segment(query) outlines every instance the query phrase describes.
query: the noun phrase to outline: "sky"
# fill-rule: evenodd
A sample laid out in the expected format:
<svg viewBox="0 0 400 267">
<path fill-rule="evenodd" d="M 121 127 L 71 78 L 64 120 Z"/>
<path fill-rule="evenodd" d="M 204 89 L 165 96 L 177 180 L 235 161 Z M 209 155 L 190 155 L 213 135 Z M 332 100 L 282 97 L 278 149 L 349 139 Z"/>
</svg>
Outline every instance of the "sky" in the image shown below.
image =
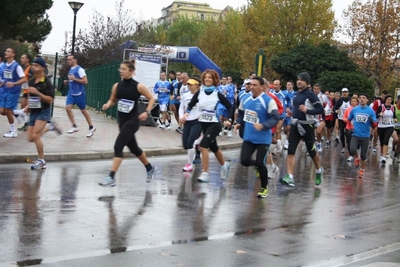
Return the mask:
<svg viewBox="0 0 400 267">
<path fill-rule="evenodd" d="M 63 46 L 64 48 L 66 32 L 69 40 L 72 36 L 73 20 L 73 12 L 69 5 L 67 0 L 55 0 L 51 9 L 47 13 L 51 22 L 53 27 L 51 32 L 43 43 L 41 48 L 42 53 L 54 53 L 60 51 Z M 115 0 L 76 0 L 74 1 L 85 3 L 77 13 L 76 32 L 84 28 L 89 28 L 88 24 L 91 16 L 95 10 L 106 16 L 108 15 L 113 16 L 115 15 Z M 140 22 L 142 20 L 147 20 L 151 18 L 157 18 L 161 16 L 161 9 L 171 4 L 174 0 L 147 0 L 143 1 L 133 0 L 125 0 L 124 7 L 132 11 L 133 15 L 138 17 Z M 228 4 L 235 9 L 247 4 L 247 0 L 220 0 L 216 1 L 208 0 L 199 0 L 191 2 L 209 3 L 213 9 L 224 9 Z M 351 2 L 344 0 L 332 0 L 336 18 L 340 24 L 342 12 Z"/>
</svg>

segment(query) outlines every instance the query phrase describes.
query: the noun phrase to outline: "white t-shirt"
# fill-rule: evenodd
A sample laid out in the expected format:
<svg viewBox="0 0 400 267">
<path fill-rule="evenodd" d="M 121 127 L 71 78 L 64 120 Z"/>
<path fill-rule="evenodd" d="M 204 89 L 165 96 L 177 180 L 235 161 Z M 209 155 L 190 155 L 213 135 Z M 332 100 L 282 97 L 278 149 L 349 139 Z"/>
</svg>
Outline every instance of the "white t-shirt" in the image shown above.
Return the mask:
<svg viewBox="0 0 400 267">
<path fill-rule="evenodd" d="M 23 70 L 21 66 L 19 64 L 16 69 L 17 74 L 20 78 L 25 77 L 24 71 Z M 6 66 L 10 66 L 14 61 L 15 63 L 15 60 L 13 61 L 9 64 L 10 63 L 6 63 Z"/>
</svg>

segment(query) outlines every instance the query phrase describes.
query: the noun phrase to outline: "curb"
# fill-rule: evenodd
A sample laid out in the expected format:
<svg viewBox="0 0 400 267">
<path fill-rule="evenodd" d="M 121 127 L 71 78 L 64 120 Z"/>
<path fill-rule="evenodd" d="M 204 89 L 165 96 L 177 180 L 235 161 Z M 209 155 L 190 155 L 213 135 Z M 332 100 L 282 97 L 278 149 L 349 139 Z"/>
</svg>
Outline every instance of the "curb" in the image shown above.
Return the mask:
<svg viewBox="0 0 400 267">
<path fill-rule="evenodd" d="M 46 162 L 57 161 L 78 161 L 93 160 L 112 159 L 114 156 L 114 151 L 109 150 L 105 151 L 95 151 L 77 152 L 61 152 L 45 153 Z M 0 153 L 0 163 L 25 163 L 37 158 L 37 153 L 24 154 L 12 153 L 14 154 L 6 153 Z M 142 149 L 148 157 L 172 155 L 186 154 L 186 150 L 181 147 L 168 147 L 164 148 L 158 148 Z M 219 148 L 222 150 L 236 149 L 241 147 L 242 142 L 234 142 L 230 143 L 224 144 L 219 144 Z M 124 158 L 129 158 L 136 157 L 127 151 L 124 151 Z"/>
</svg>

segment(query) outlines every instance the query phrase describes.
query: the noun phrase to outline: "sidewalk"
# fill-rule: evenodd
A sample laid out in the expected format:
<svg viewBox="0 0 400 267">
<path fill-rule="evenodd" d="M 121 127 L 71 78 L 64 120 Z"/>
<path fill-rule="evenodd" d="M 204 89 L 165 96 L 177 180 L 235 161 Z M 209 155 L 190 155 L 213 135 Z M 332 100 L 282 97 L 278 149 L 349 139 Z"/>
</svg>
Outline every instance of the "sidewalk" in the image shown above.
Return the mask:
<svg viewBox="0 0 400 267">
<path fill-rule="evenodd" d="M 55 106 L 53 113 L 53 119 L 62 130 L 63 134 L 59 136 L 56 132 L 52 131 L 45 134 L 42 138 L 45 156 L 46 161 L 63 161 L 80 160 L 103 159 L 111 159 L 114 154 L 113 148 L 115 140 L 118 134 L 118 127 L 117 122 L 96 111 L 89 111 L 94 125 L 97 129 L 93 137 L 87 138 L 88 125 L 79 109 L 74 109 L 75 119 L 80 131 L 71 135 L 65 132 L 72 127 L 65 110 L 62 106 L 65 102 L 62 97 L 56 97 Z M 148 156 L 169 155 L 186 153 L 182 146 L 181 135 L 175 131 L 177 124 L 173 123 L 171 130 L 163 130 L 155 127 L 145 126 L 141 126 L 135 136 L 138 142 L 140 148 L 144 150 Z M 0 139 L 0 163 L 5 163 L 24 162 L 37 159 L 37 155 L 35 144 L 27 141 L 27 134 L 24 132 L 18 132 L 18 138 L 5 138 L 1 136 L 9 130 L 9 125 L 5 116 L 0 116 L 0 123 L 1 134 Z M 235 134 L 231 139 L 226 136 L 218 137 L 217 141 L 222 150 L 241 147 L 242 140 Z M 124 157 L 132 157 L 132 155 L 126 147 L 124 153 Z M 19 126 L 16 119 L 16 126 L 21 128 L 21 123 Z"/>
</svg>

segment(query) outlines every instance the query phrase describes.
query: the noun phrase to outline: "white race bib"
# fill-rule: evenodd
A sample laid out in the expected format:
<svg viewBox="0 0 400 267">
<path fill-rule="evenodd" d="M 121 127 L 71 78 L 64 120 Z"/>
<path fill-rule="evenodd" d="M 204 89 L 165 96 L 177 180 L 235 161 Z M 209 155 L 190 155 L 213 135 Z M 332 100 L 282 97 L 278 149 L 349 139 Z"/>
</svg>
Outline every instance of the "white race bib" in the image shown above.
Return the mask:
<svg viewBox="0 0 400 267">
<path fill-rule="evenodd" d="M 330 116 L 332 114 L 332 110 L 330 109 L 325 109 L 325 114 L 326 116 Z"/>
<path fill-rule="evenodd" d="M 382 118 L 381 123 L 383 125 L 389 125 L 393 124 L 393 122 L 392 118 Z"/>
<path fill-rule="evenodd" d="M 216 115 L 216 111 L 214 110 L 209 110 L 203 109 L 201 112 L 200 118 L 199 121 L 202 122 L 218 122 Z"/>
<path fill-rule="evenodd" d="M 126 113 L 130 113 L 132 110 L 134 106 L 135 102 L 133 100 L 121 99 L 118 102 L 118 108 L 117 108 L 119 112 Z"/>
<path fill-rule="evenodd" d="M 246 109 L 248 110 L 245 110 L 244 115 L 244 119 L 242 119 L 246 122 L 254 124 L 259 123 L 259 120 L 257 112 L 250 110 Z"/>
<path fill-rule="evenodd" d="M 3 74 L 5 79 L 12 79 L 12 72 L 9 70 L 4 70 Z"/>
<path fill-rule="evenodd" d="M 394 126 L 396 129 L 400 129 L 400 123 L 395 123 Z"/>
<path fill-rule="evenodd" d="M 28 83 L 23 83 L 21 86 L 22 89 L 27 89 L 28 87 Z"/>
<path fill-rule="evenodd" d="M 38 109 L 42 107 L 40 97 L 36 97 L 30 96 L 29 99 L 29 108 L 34 109 Z"/>
</svg>

